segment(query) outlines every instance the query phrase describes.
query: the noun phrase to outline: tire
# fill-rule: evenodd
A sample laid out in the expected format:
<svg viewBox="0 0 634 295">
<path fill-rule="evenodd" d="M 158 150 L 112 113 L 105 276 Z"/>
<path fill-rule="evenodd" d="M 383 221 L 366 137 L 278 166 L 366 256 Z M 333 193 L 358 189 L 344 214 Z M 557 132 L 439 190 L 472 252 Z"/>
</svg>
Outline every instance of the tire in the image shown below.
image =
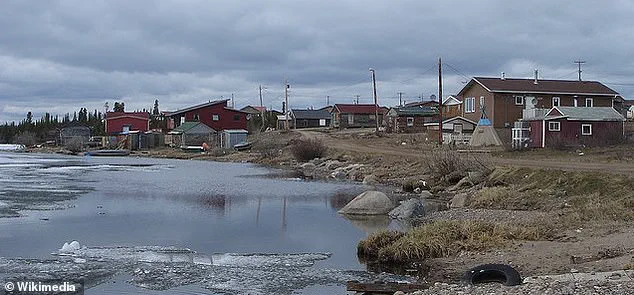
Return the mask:
<svg viewBox="0 0 634 295">
<path fill-rule="evenodd" d="M 505 264 L 485 264 L 473 268 L 466 272 L 463 277 L 463 283 L 471 285 L 494 282 L 500 283 L 506 286 L 513 286 L 520 285 L 522 282 L 519 272 L 509 265 Z"/>
</svg>

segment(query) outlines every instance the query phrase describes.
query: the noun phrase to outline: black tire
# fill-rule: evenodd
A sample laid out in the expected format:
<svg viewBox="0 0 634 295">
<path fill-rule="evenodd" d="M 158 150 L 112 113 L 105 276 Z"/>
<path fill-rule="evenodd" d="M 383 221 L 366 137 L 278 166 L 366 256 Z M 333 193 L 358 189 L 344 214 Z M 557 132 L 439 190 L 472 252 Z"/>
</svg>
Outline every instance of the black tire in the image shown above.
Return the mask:
<svg viewBox="0 0 634 295">
<path fill-rule="evenodd" d="M 473 268 L 466 272 L 463 277 L 463 283 L 473 285 L 494 282 L 500 283 L 506 286 L 513 286 L 520 285 L 522 282 L 519 272 L 509 265 L 505 264 L 485 264 Z"/>
</svg>

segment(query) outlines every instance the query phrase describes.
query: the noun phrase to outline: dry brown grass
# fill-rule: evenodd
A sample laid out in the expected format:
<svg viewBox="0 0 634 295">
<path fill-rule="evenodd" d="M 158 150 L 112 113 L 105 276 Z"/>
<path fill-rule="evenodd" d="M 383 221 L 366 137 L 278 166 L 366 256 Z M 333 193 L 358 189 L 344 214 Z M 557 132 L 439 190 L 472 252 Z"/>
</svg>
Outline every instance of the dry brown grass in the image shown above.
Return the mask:
<svg viewBox="0 0 634 295">
<path fill-rule="evenodd" d="M 325 143 L 321 140 L 317 139 L 300 139 L 295 141 L 294 141 L 291 147 L 291 151 L 296 160 L 306 162 L 316 158 L 324 157 L 328 149 Z"/>
<path fill-rule="evenodd" d="M 548 229 L 546 225 L 536 224 L 500 224 L 478 221 L 437 221 L 414 229 L 404 234 L 393 232 L 382 232 L 371 235 L 366 239 L 361 241 L 358 245 L 358 255 L 367 260 L 375 260 L 396 263 L 404 263 L 432 258 L 453 256 L 463 251 L 485 251 L 506 246 L 511 242 L 517 240 L 541 240 L 553 238 L 554 230 Z"/>
<path fill-rule="evenodd" d="M 559 217 L 556 221 L 563 228 L 567 227 L 580 226 L 587 222 L 620 221 L 629 221 L 634 220 L 634 192 L 630 177 L 594 172 L 568 172 L 552 170 L 535 170 L 524 168 L 498 168 L 491 174 L 488 181 L 490 185 L 498 185 L 485 188 L 480 191 L 468 202 L 468 206 L 475 208 L 522 210 L 537 210 L 551 212 L 556 212 Z"/>
</svg>

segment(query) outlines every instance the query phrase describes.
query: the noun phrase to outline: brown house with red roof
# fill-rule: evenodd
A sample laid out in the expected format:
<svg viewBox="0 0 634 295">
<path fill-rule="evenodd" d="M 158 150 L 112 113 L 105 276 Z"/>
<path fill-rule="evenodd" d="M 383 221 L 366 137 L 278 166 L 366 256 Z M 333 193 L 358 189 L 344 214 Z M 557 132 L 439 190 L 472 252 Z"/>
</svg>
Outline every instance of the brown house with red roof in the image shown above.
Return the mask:
<svg viewBox="0 0 634 295">
<path fill-rule="evenodd" d="M 378 122 L 381 127 L 383 124 L 383 119 L 388 110 L 386 107 L 380 107 L 373 104 L 335 104 L 330 112 L 332 116 L 331 126 L 335 128 L 351 128 L 376 127 L 376 114 L 378 110 Z"/>
<path fill-rule="evenodd" d="M 596 81 L 545 80 L 537 79 L 514 79 L 508 78 L 474 77 L 457 95 L 462 102 L 462 116 L 476 122 L 481 118 L 483 107 L 488 118 L 496 128 L 507 127 L 512 127 L 514 122 L 524 117 L 533 117 L 540 114 L 528 114 L 537 110 L 548 110 L 554 107 L 612 107 L 620 109 L 623 99 L 617 92 L 601 83 Z"/>
</svg>

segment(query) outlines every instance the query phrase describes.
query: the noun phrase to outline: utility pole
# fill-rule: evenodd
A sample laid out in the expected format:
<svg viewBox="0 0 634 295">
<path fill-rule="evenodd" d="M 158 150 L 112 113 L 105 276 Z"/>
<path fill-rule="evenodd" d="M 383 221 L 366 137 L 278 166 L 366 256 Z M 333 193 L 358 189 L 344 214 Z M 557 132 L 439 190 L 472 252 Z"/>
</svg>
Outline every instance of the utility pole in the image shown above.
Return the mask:
<svg viewBox="0 0 634 295">
<path fill-rule="evenodd" d="M 285 104 L 286 108 L 285 113 L 285 129 L 288 131 L 290 129 L 289 122 L 289 113 L 288 94 L 288 90 L 290 87 L 290 86 L 287 79 L 285 82 Z"/>
<path fill-rule="evenodd" d="M 586 62 L 587 61 L 577 60 L 573 62 L 577 64 L 578 64 L 578 80 L 581 81 L 582 81 L 582 64 L 585 64 Z"/>
<path fill-rule="evenodd" d="M 326 96 L 326 106 L 329 106 L 331 104 L 329 102 L 330 96 Z"/>
<path fill-rule="evenodd" d="M 355 103 L 358 104 L 359 104 L 360 95 L 355 95 L 356 100 Z"/>
<path fill-rule="evenodd" d="M 442 62 L 440 57 L 439 56 L 438 65 L 438 85 L 439 87 L 438 92 L 439 114 L 440 118 L 439 119 L 439 143 L 442 147 L 443 141 L 443 128 L 442 123 L 443 119 L 442 112 Z"/>
<path fill-rule="evenodd" d="M 372 74 L 373 92 L 375 108 L 375 117 L 376 127 L 375 131 L 378 135 L 379 130 L 379 126 L 378 107 L 378 101 L 376 87 L 376 83 L 375 70 L 372 68 L 369 69 Z"/>
<path fill-rule="evenodd" d="M 264 131 L 266 125 L 265 124 L 265 110 L 263 106 L 263 99 L 262 90 L 262 86 L 260 83 L 259 88 L 259 95 L 261 111 L 261 112 L 262 130 Z"/>
<path fill-rule="evenodd" d="M 402 106 L 402 96 L 404 93 L 402 92 L 398 92 L 399 98 L 399 106 Z"/>
<path fill-rule="evenodd" d="M 235 109 L 234 96 L 233 92 L 231 95 L 232 108 Z"/>
</svg>

